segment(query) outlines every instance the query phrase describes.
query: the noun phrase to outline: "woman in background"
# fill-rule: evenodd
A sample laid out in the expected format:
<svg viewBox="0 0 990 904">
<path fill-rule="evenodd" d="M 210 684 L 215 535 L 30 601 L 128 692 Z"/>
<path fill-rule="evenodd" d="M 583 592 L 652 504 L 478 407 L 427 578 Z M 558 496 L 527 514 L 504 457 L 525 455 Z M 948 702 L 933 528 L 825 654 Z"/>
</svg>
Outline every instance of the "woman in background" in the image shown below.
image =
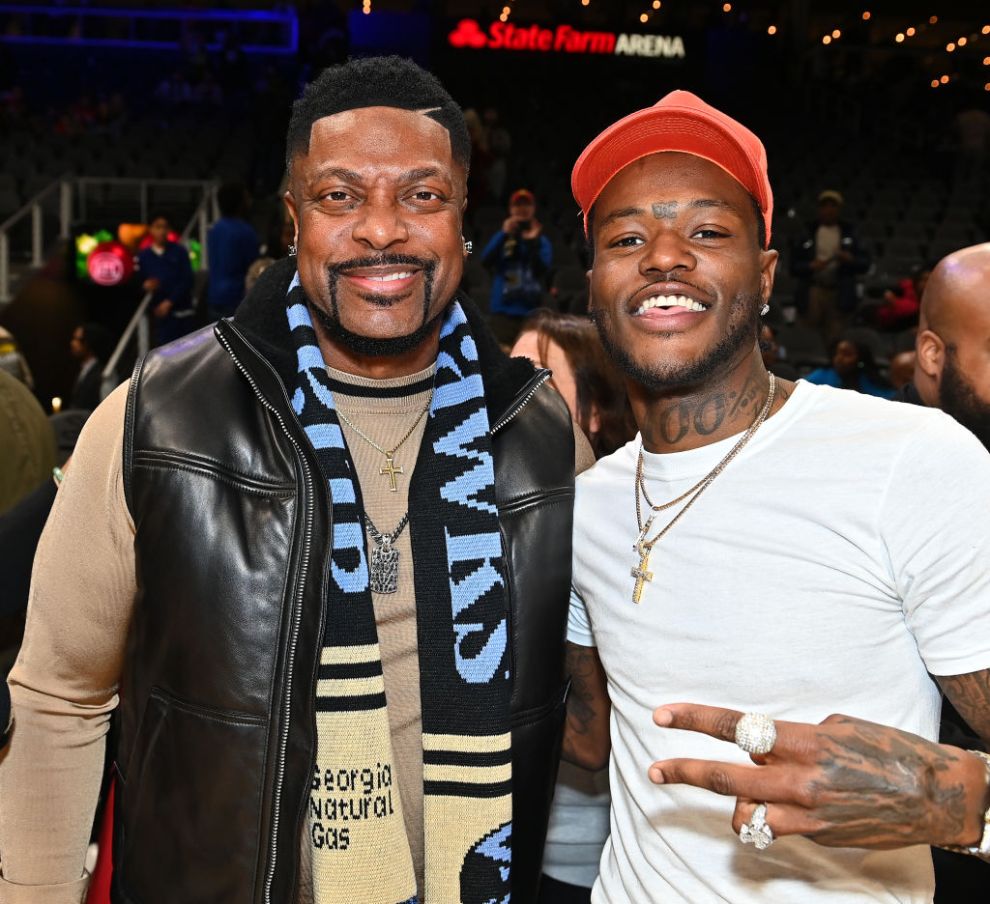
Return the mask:
<svg viewBox="0 0 990 904">
<path fill-rule="evenodd" d="M 891 399 L 896 395 L 894 389 L 880 373 L 869 347 L 847 338 L 833 341 L 829 348 L 831 366 L 816 369 L 804 378 L 810 383 L 854 390 L 866 394 Z"/>
<path fill-rule="evenodd" d="M 573 419 L 588 437 L 597 458 L 610 454 L 636 435 L 623 382 L 606 357 L 593 323 L 585 317 L 539 309 L 526 319 L 511 355 L 529 357 L 536 365 L 553 371 L 552 383 L 568 405 Z M 545 847 L 539 904 L 588 904 L 592 887 L 597 877 L 602 849 L 609 833 L 609 799 L 607 770 L 592 772 L 561 761 Z"/>
<path fill-rule="evenodd" d="M 549 368 L 553 373 L 552 384 L 568 404 L 572 417 L 591 442 L 596 458 L 609 454 L 633 438 L 635 430 L 622 380 L 607 358 L 593 323 L 585 317 L 538 308 L 526 320 L 510 354 L 530 358 L 537 366 Z"/>
</svg>

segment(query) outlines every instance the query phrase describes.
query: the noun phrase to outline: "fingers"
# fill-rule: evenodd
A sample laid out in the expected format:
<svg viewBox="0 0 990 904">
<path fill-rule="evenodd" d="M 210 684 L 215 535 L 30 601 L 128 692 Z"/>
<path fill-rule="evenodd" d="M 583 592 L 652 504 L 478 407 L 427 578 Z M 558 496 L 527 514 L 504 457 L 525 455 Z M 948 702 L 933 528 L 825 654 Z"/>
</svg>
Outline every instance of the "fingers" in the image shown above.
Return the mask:
<svg viewBox="0 0 990 904">
<path fill-rule="evenodd" d="M 715 738 L 732 743 L 736 741 L 736 727 L 743 713 L 731 709 L 686 703 L 663 705 L 654 711 L 654 722 L 659 726 L 703 733 Z M 779 720 L 774 720 L 776 740 L 770 754 L 752 756 L 753 761 L 759 765 L 772 760 L 786 759 L 790 761 L 809 762 L 814 759 L 816 726 Z"/>
<path fill-rule="evenodd" d="M 796 791 L 793 771 L 697 759 L 680 758 L 655 762 L 649 769 L 649 779 L 657 784 L 685 784 L 705 789 L 721 795 L 740 797 L 758 801 L 792 799 Z"/>
<path fill-rule="evenodd" d="M 734 743 L 736 726 L 743 713 L 733 710 L 697 704 L 670 704 L 658 708 L 654 713 L 654 722 L 661 727 L 667 727 L 704 733 L 716 738 Z"/>
<path fill-rule="evenodd" d="M 773 832 L 775 837 L 782 837 L 788 835 L 810 835 L 822 829 L 826 825 L 819 820 L 811 818 L 805 809 L 789 804 L 759 801 L 742 798 L 737 800 L 732 819 L 732 830 L 738 835 L 743 825 L 750 822 L 759 803 L 766 803 L 767 809 L 765 820 Z"/>
</svg>

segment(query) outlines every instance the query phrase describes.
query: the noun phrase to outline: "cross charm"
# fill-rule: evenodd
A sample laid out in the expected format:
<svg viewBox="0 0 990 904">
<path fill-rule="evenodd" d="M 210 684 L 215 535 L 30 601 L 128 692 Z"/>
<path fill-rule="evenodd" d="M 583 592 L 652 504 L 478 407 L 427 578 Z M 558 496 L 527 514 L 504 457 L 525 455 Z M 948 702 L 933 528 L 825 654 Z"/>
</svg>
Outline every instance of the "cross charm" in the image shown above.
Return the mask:
<svg viewBox="0 0 990 904">
<path fill-rule="evenodd" d="M 646 570 L 648 563 L 651 549 L 641 544 L 638 544 L 638 553 L 640 557 L 640 561 L 637 567 L 633 568 L 630 573 L 636 580 L 632 597 L 632 601 L 637 604 L 641 602 L 642 593 L 644 588 L 645 582 L 652 582 L 653 578 L 653 573 Z"/>
<path fill-rule="evenodd" d="M 385 453 L 386 457 L 386 464 L 380 468 L 380 474 L 388 476 L 390 483 L 390 491 L 397 492 L 396 474 L 404 474 L 402 467 L 395 467 L 392 454 L 390 453 Z"/>
</svg>

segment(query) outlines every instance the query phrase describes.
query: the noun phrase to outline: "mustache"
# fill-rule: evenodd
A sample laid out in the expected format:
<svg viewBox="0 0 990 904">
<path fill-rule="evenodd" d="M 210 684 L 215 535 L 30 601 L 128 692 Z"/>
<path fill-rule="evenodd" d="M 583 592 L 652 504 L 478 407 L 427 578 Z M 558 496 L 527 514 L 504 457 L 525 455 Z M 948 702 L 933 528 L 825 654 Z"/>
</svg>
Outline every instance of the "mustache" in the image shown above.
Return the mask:
<svg viewBox="0 0 990 904">
<path fill-rule="evenodd" d="M 700 293 L 705 299 L 714 301 L 714 296 L 712 292 L 694 283 L 684 279 L 674 274 L 661 274 L 659 278 L 650 280 L 629 296 L 630 301 L 635 295 L 653 285 L 661 283 L 667 283 L 686 287 Z"/>
<path fill-rule="evenodd" d="M 418 257 L 412 255 L 391 253 L 375 255 L 349 259 L 328 266 L 328 272 L 331 278 L 338 278 L 344 271 L 363 268 L 410 265 L 426 271 L 432 271 L 437 266 L 435 261 Z"/>
</svg>

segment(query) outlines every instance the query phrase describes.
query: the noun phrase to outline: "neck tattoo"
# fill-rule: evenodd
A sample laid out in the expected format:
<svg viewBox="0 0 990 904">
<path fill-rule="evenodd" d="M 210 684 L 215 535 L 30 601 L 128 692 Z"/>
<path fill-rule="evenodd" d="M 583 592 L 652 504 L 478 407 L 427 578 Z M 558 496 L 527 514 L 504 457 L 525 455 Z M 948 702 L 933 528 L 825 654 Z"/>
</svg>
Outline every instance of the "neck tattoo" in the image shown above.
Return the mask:
<svg viewBox="0 0 990 904">
<path fill-rule="evenodd" d="M 749 428 L 717 465 L 695 485 L 679 496 L 665 503 L 654 505 L 647 494 L 643 473 L 644 461 L 643 449 L 641 444 L 638 458 L 635 485 L 635 495 L 637 522 L 639 533 L 632 548 L 640 560 L 630 573 L 635 580 L 631 602 L 640 603 L 646 583 L 652 582 L 654 575 L 648 569 L 650 555 L 654 546 L 668 533 L 694 503 L 753 437 L 768 415 L 773 405 L 776 388 L 776 377 L 770 372 L 768 394 L 764 405 Z M 681 502 L 686 503 L 657 534 L 647 540 L 656 514 L 671 508 Z M 651 510 L 644 524 L 642 515 L 641 495 Z"/>
</svg>

